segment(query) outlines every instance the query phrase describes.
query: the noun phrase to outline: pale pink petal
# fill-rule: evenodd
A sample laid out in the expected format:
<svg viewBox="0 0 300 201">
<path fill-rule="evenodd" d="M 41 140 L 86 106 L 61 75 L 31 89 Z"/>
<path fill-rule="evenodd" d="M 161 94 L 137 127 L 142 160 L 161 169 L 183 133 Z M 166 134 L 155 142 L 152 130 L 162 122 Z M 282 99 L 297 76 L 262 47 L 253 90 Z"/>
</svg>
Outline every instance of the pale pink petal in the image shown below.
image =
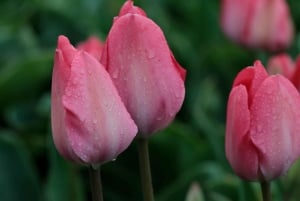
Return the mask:
<svg viewBox="0 0 300 201">
<path fill-rule="evenodd" d="M 63 36 L 59 36 L 58 41 L 58 47 L 55 52 L 54 65 L 52 77 L 51 102 L 51 121 L 53 137 L 54 142 L 59 152 L 66 158 L 73 161 L 80 162 L 80 160 L 73 152 L 72 148 L 69 143 L 65 126 L 64 122 L 65 116 L 65 110 L 62 104 L 62 97 L 64 93 L 66 86 L 66 82 L 68 81 L 70 74 L 70 62 L 73 58 L 75 54 L 76 50 L 71 46 L 68 39 Z"/>
<path fill-rule="evenodd" d="M 243 85 L 239 85 L 234 87 L 230 93 L 227 108 L 226 136 L 225 141 L 226 154 L 227 158 L 235 172 L 241 177 L 248 180 L 254 180 L 257 178 L 258 168 L 258 159 L 255 147 L 253 145 L 249 136 L 250 120 L 250 112 L 248 108 L 248 98 L 246 89 Z"/>
<path fill-rule="evenodd" d="M 113 160 L 116 156 L 127 148 L 135 136 L 137 131 L 136 125 L 131 118 L 119 96 L 108 74 L 100 63 L 94 58 L 85 52 L 78 52 L 73 59 L 70 77 L 63 98 L 63 105 L 66 111 L 65 122 L 67 131 L 68 139 L 76 155 L 85 163 L 102 163 L 106 161 Z"/>
<path fill-rule="evenodd" d="M 174 59 L 161 29 L 151 20 L 140 14 L 124 14 L 113 22 L 114 23 L 109 33 L 101 61 L 105 65 L 115 84 L 126 107 L 136 123 L 142 136 L 147 136 L 167 126 L 173 119 L 181 107 L 184 97 L 185 92 L 183 79 L 185 74 L 184 70 L 180 66 Z"/>
<path fill-rule="evenodd" d="M 287 170 L 300 154 L 299 150 L 300 136 L 300 98 L 299 94 L 295 88 L 287 79 L 280 75 L 268 77 L 258 89 L 254 97 L 252 105 L 250 109 L 251 118 L 250 131 L 250 136 L 257 149 L 259 152 L 259 168 L 265 180 L 269 180 L 281 175 L 287 171 Z"/>
</svg>

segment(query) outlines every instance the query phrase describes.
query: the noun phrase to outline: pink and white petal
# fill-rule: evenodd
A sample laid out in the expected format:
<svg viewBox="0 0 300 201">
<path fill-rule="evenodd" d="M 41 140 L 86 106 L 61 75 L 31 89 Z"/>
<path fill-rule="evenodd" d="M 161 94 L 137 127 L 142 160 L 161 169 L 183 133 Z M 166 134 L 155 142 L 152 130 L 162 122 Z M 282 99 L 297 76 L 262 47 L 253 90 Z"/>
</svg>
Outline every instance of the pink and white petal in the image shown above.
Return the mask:
<svg viewBox="0 0 300 201">
<path fill-rule="evenodd" d="M 116 20 L 108 35 L 107 44 L 101 62 L 105 63 L 108 71 L 112 78 L 128 110 L 138 126 L 141 134 L 148 135 L 167 126 L 172 121 L 182 104 L 185 92 L 183 79 L 182 78 L 183 72 L 178 70 L 179 66 L 174 64 L 170 51 L 162 31 L 153 21 L 141 15 L 135 14 L 126 14 Z"/>
<path fill-rule="evenodd" d="M 227 115 L 225 145 L 226 154 L 227 158 L 236 174 L 245 179 L 250 180 L 256 180 L 258 176 L 258 159 L 256 149 L 253 144 L 249 136 L 250 120 L 250 112 L 248 108 L 248 98 L 246 89 L 244 85 L 240 85 L 233 88 L 229 96 L 227 108 Z"/>
<path fill-rule="evenodd" d="M 63 98 L 63 103 L 66 110 L 66 121 L 68 136 L 72 147 L 74 151 L 84 163 L 102 163 L 113 159 L 119 154 L 127 148 L 137 133 L 137 129 L 135 124 L 131 118 L 119 96 L 117 91 L 112 82 L 110 77 L 101 64 L 92 56 L 85 52 L 78 52 L 74 57 L 72 65 L 70 79 Z"/>
<path fill-rule="evenodd" d="M 287 79 L 280 75 L 275 75 L 268 78 L 261 84 L 254 97 L 251 109 L 251 116 L 250 135 L 253 142 L 259 152 L 259 158 L 260 170 L 265 180 L 270 180 L 285 173 L 294 161 L 298 158 L 300 153 L 299 149 L 300 137 L 300 98 L 299 94 L 295 88 Z"/>
<path fill-rule="evenodd" d="M 75 155 L 69 142 L 66 131 L 64 123 L 65 115 L 65 110 L 62 103 L 62 97 L 64 93 L 70 74 L 70 59 L 73 59 L 75 52 L 76 51 L 67 38 L 63 36 L 59 36 L 58 41 L 57 47 L 55 54 L 53 71 L 52 76 L 51 99 L 51 120 L 52 132 L 53 140 L 58 151 L 62 155 L 66 158 L 73 161 L 80 162 L 79 158 Z"/>
</svg>

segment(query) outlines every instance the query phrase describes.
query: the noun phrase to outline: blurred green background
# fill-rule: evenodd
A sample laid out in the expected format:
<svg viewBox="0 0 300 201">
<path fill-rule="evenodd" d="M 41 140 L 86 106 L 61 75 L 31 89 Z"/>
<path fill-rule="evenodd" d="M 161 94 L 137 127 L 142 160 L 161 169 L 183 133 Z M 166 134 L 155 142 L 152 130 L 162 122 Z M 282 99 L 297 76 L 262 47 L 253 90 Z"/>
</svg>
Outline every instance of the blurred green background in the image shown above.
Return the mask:
<svg viewBox="0 0 300 201">
<path fill-rule="evenodd" d="M 65 34 L 74 45 L 86 39 L 90 35 L 96 35 L 104 40 L 111 26 L 113 17 L 117 15 L 124 0 L 1 0 L 0 5 L 0 176 L 0 201 L 90 201 L 89 185 L 87 168 L 63 160 L 56 151 L 52 141 L 50 123 L 50 92 L 53 57 L 58 34 Z M 220 0 L 187 0 L 183 1 L 165 0 L 136 0 L 135 4 L 143 8 L 147 13 L 162 29 L 177 60 L 187 69 L 186 98 L 183 107 L 170 127 L 150 139 L 150 152 L 154 188 L 156 201 L 184 201 L 193 182 L 199 185 L 203 200 L 210 201 L 251 201 L 260 200 L 260 190 L 257 184 L 242 181 L 233 173 L 225 157 L 224 148 L 224 135 L 227 98 L 235 75 L 244 67 L 252 64 L 255 59 L 261 59 L 265 65 L 270 54 L 245 49 L 229 41 L 219 28 Z M 106 201 L 142 201 L 136 144 L 134 143 L 114 162 L 108 163 L 103 166 L 104 197 Z M 296 163 L 288 174 L 272 184 L 274 200 L 299 200 L 300 192 L 300 165 Z M 290 0 L 291 11 L 296 27 L 295 41 L 288 51 L 295 58 L 299 52 L 300 46 L 299 28 L 300 24 L 300 1 Z"/>
</svg>

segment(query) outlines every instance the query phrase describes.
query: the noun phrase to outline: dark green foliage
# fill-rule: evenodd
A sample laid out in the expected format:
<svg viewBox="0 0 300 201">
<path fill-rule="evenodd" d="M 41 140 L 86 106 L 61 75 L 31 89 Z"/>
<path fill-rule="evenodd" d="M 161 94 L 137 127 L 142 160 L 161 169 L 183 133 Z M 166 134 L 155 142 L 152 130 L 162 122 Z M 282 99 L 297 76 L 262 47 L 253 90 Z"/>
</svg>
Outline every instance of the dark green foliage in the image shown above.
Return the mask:
<svg viewBox="0 0 300 201">
<path fill-rule="evenodd" d="M 81 201 L 90 200 L 88 174 L 85 167 L 69 163 L 61 158 L 56 151 L 52 141 L 50 125 L 50 92 L 53 57 L 58 35 L 64 34 L 75 44 L 85 39 L 92 34 L 105 39 L 113 20 L 125 0 L 0 0 L 0 201 Z M 162 29 L 177 60 L 187 69 L 186 98 L 182 109 L 170 127 L 150 139 L 150 152 L 154 190 L 157 201 L 183 201 L 192 183 L 197 182 L 206 201 L 249 201 L 260 200 L 260 190 L 258 184 L 241 181 L 232 171 L 225 157 L 224 148 L 224 138 L 227 97 L 235 74 L 244 67 L 252 64 L 255 59 L 262 59 L 265 65 L 269 54 L 250 51 L 232 43 L 222 33 L 219 26 L 219 18 L 220 0 L 188 0 L 184 1 L 164 0 L 136 0 L 135 4 L 143 8 L 147 13 Z M 137 201 L 142 200 L 136 148 L 134 142 L 116 161 L 103 165 L 103 176 L 104 196 L 106 201 Z M 288 175 L 273 183 L 274 201 L 287 198 L 291 201 L 299 200 L 300 165 L 296 164 Z M 300 2 L 290 0 L 292 14 L 294 18 L 297 31 L 299 30 L 300 15 L 299 10 Z M 295 42 L 288 51 L 294 57 L 300 52 L 299 36 L 297 32 Z"/>
</svg>

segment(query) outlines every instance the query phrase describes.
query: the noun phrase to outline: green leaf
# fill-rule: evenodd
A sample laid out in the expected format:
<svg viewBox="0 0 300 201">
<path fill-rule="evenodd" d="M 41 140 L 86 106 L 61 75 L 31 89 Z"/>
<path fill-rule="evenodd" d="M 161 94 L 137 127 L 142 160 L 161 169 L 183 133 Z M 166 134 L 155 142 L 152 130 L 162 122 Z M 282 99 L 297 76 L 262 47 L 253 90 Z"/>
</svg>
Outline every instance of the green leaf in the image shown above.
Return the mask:
<svg viewBox="0 0 300 201">
<path fill-rule="evenodd" d="M 33 167 L 30 159 L 25 148 L 17 141 L 14 134 L 9 132 L 0 131 L 0 195 L 1 201 L 36 201 L 40 200 L 40 191 L 38 183 L 37 175 L 37 171 Z"/>
</svg>

